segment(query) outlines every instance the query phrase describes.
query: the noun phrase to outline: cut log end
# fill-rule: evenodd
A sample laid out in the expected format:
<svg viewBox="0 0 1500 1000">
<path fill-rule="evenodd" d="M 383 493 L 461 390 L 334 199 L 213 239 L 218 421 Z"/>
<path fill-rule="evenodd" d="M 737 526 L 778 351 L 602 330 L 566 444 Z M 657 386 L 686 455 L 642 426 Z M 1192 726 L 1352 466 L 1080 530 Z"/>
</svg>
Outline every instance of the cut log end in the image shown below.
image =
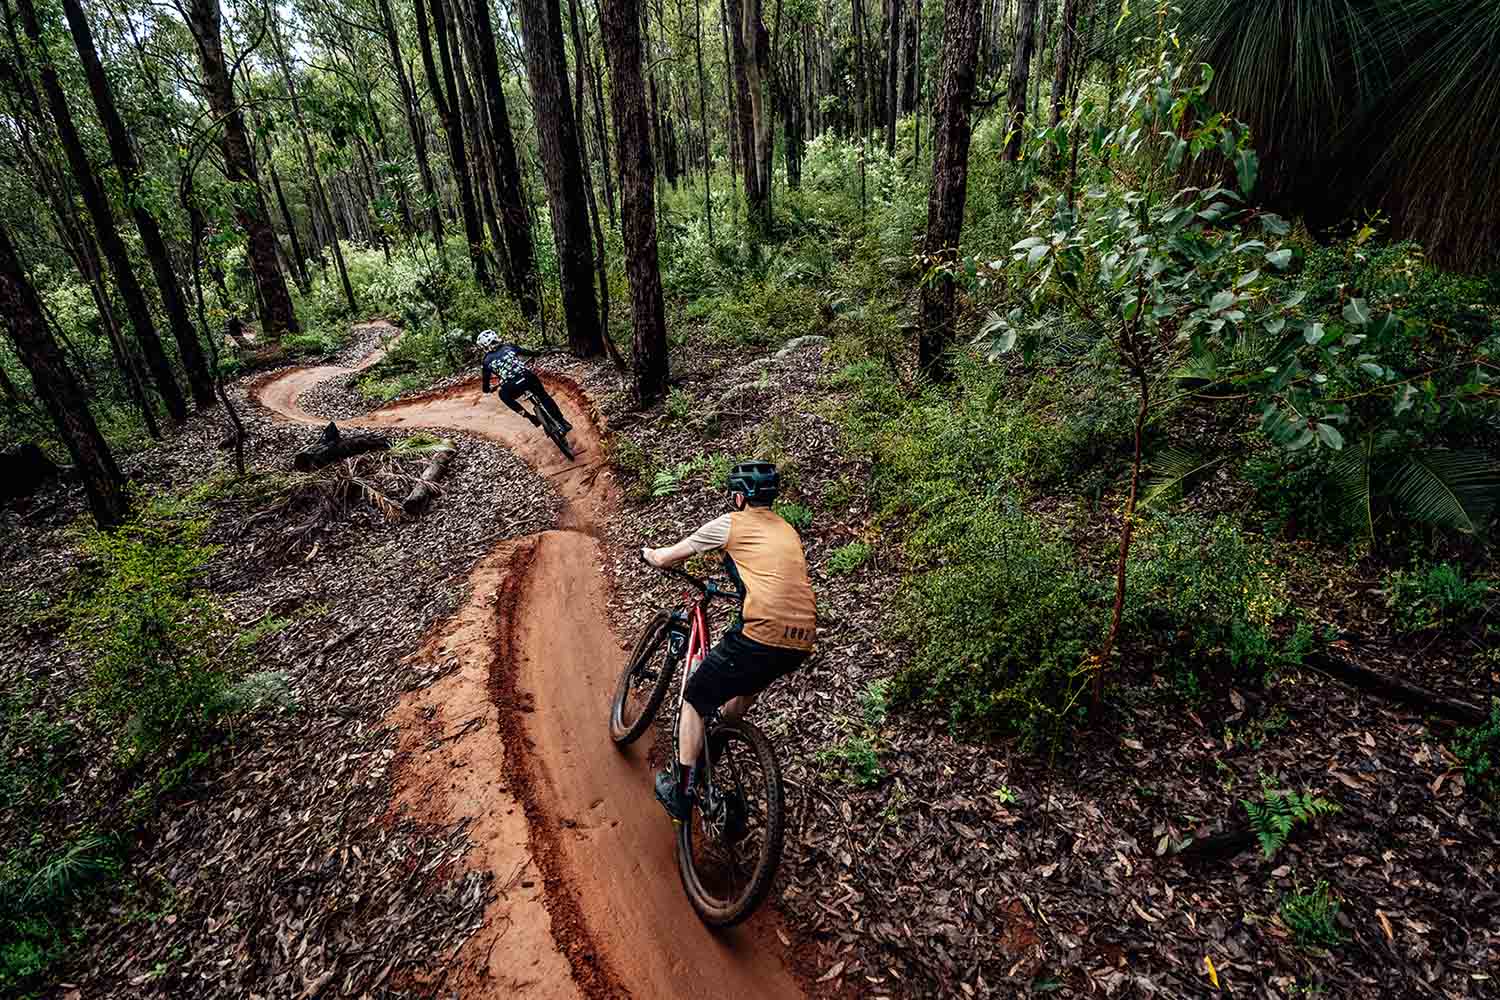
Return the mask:
<svg viewBox="0 0 1500 1000">
<path fill-rule="evenodd" d="M 420 478 L 403 502 L 403 510 L 409 515 L 417 515 L 422 511 L 438 491 L 437 482 L 446 472 L 449 463 L 457 450 L 454 441 L 444 440 L 441 448 L 433 453 Z"/>
</svg>

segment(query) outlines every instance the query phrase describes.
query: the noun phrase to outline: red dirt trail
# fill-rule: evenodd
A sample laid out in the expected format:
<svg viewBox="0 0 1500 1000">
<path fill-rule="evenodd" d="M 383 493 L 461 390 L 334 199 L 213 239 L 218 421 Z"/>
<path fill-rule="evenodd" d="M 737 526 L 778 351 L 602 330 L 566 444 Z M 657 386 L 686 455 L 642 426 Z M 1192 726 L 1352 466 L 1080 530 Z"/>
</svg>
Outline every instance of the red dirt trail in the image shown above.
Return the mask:
<svg viewBox="0 0 1500 1000">
<path fill-rule="evenodd" d="M 606 712 L 624 653 L 607 620 L 608 585 L 596 528 L 617 503 L 612 477 L 605 469 L 598 418 L 583 392 L 565 378 L 542 376 L 572 424 L 577 462 L 567 462 L 543 434 L 471 383 L 387 405 L 342 426 L 457 431 L 489 439 L 513 451 L 555 485 L 565 502 L 558 529 L 500 543 L 472 570 L 470 602 L 431 633 L 414 656 L 458 666 L 433 685 L 405 696 L 387 720 L 399 732 L 401 755 L 391 813 L 443 825 L 466 821 L 475 846 L 463 863 L 492 873 L 497 897 L 486 910 L 484 926 L 465 942 L 433 985 L 467 998 L 512 997 L 790 997 L 803 995 L 772 916 L 764 912 L 730 933 L 712 933 L 700 923 L 683 894 L 676 868 L 672 827 L 652 795 L 645 748 L 621 754 L 608 737 Z M 324 366 L 286 370 L 253 388 L 261 406 L 294 423 L 327 423 L 299 407 L 298 397 L 314 386 L 351 369 Z"/>
</svg>

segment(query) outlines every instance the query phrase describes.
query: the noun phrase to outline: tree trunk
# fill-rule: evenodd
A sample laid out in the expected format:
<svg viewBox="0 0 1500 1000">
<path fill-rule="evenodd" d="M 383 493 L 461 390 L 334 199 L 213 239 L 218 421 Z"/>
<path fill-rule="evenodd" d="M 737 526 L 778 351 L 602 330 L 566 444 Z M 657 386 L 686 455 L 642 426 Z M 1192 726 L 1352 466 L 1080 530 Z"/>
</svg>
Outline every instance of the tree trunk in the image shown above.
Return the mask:
<svg viewBox="0 0 1500 1000">
<path fill-rule="evenodd" d="M 917 16 L 914 14 L 907 19 L 904 37 L 904 52 L 901 109 L 903 114 L 910 114 L 916 109 L 916 88 L 917 60 L 920 55 L 917 45 Z"/>
<path fill-rule="evenodd" d="M 261 306 L 262 334 L 271 339 L 300 331 L 293 303 L 277 258 L 277 239 L 261 206 L 258 174 L 240 106 L 237 102 L 223 52 L 219 0 L 185 0 L 188 25 L 195 39 L 211 112 L 223 127 L 220 142 L 227 180 L 236 187 L 235 208 L 237 220 L 248 236 L 248 256 Z"/>
<path fill-rule="evenodd" d="M 92 416 L 87 397 L 70 370 L 45 318 L 40 297 L 27 279 L 8 230 L 0 224 L 0 305 L 21 360 L 31 376 L 35 391 L 51 417 L 82 479 L 96 523 L 102 529 L 114 528 L 124 521 L 127 513 L 127 501 L 118 467 Z"/>
<path fill-rule="evenodd" d="M 1019 10 L 1015 51 L 1010 70 L 1010 80 L 1008 94 L 1008 109 L 1007 136 L 1002 158 L 1013 162 L 1019 159 L 1023 144 L 1026 113 L 1026 99 L 1034 45 L 1038 0 L 1019 0 Z"/>
<path fill-rule="evenodd" d="M 538 295 L 536 268 L 531 229 L 510 120 L 499 69 L 490 17 L 488 0 L 474 0 L 475 25 L 480 61 L 479 69 L 489 107 L 488 121 L 497 175 L 497 195 L 507 251 L 507 286 L 528 319 L 536 316 Z"/>
<path fill-rule="evenodd" d="M 271 32 L 277 62 L 289 95 L 294 122 L 302 144 L 315 194 L 322 214 L 332 223 L 333 216 L 328 195 L 321 174 L 306 122 L 302 112 L 299 92 L 291 72 L 289 52 L 273 22 Z M 339 240 L 335 238 L 331 243 L 336 268 L 351 316 L 356 314 L 359 308 L 348 273 Z"/>
<path fill-rule="evenodd" d="M 419 118 L 419 108 L 412 84 L 406 71 L 400 48 L 399 38 L 389 0 L 379 0 L 379 12 L 387 46 L 401 94 L 402 107 L 423 187 L 429 222 L 435 245 L 441 255 L 444 244 L 444 232 L 436 185 L 428 154 L 425 133 Z"/>
<path fill-rule="evenodd" d="M 759 88 L 762 76 L 758 62 L 756 38 L 765 32 L 760 16 L 760 0 L 727 0 L 730 39 L 732 44 L 740 161 L 747 213 L 747 231 L 752 242 L 758 242 L 769 234 L 768 178 L 761 177 L 761 123 L 764 117 L 763 96 Z"/>
<path fill-rule="evenodd" d="M 885 97 L 886 153 L 894 157 L 896 142 L 896 128 L 898 112 L 899 56 L 901 46 L 902 0 L 887 0 L 888 38 L 886 68 Z"/>
<path fill-rule="evenodd" d="M 525 44 L 537 132 L 552 221 L 570 351 L 580 357 L 595 356 L 605 349 L 594 290 L 592 252 L 586 198 L 582 172 L 580 142 L 572 107 L 558 0 L 520 0 L 521 31 Z"/>
<path fill-rule="evenodd" d="M 458 103 L 455 78 L 446 27 L 446 13 L 443 0 L 414 0 L 419 42 L 424 67 L 440 121 L 448 139 L 450 166 L 455 177 L 464 229 L 476 282 L 486 294 L 492 294 L 495 288 L 484 247 L 484 234 L 475 200 L 463 123 Z M 443 72 L 440 79 L 432 52 L 432 35 L 436 37 Z M 431 2 L 432 28 L 429 32 L 426 5 Z"/>
<path fill-rule="evenodd" d="M 929 199 L 927 229 L 923 249 L 929 267 L 939 263 L 945 268 L 953 266 L 962 231 L 967 182 L 968 156 L 972 130 L 970 114 L 975 83 L 979 21 L 979 0 L 947 0 L 942 44 L 943 60 L 935 111 L 933 179 Z M 947 271 L 942 269 L 921 290 L 920 368 L 938 379 L 947 376 L 945 351 L 952 338 L 955 308 L 955 285 Z"/>
<path fill-rule="evenodd" d="M 292 248 L 291 268 L 295 281 L 305 294 L 311 287 L 311 280 L 306 267 L 306 257 L 294 218 L 284 193 L 279 174 L 273 162 L 273 151 L 269 141 L 268 133 L 262 132 L 262 141 L 275 197 L 287 231 Z"/>
<path fill-rule="evenodd" d="M 367 452 L 389 450 L 390 444 L 386 435 L 375 433 L 358 433 L 342 436 L 335 423 L 330 422 L 324 429 L 319 442 L 296 453 L 293 458 L 293 466 L 296 471 L 307 473 L 344 458 Z"/>
<path fill-rule="evenodd" d="M 1076 38 L 1078 14 L 1078 0 L 1064 0 L 1061 29 L 1055 48 L 1055 72 L 1051 95 L 1051 122 L 1054 126 L 1060 123 L 1069 90 L 1072 65 L 1078 47 Z"/>
<path fill-rule="evenodd" d="M 702 33 L 702 0 L 692 0 L 695 13 L 695 53 L 698 82 L 699 107 L 702 131 L 704 190 L 704 208 L 708 242 L 711 248 L 714 242 L 713 231 L 711 184 L 711 160 L 708 117 L 706 103 L 706 79 L 703 60 Z"/>
<path fill-rule="evenodd" d="M 655 173 L 645 101 L 646 88 L 641 65 L 642 49 L 638 0 L 603 0 L 601 12 L 612 84 L 611 99 L 618 143 L 617 156 L 621 171 L 622 234 L 632 298 L 633 356 L 635 369 L 634 402 L 639 407 L 646 407 L 666 393 L 668 373 L 667 348 L 663 299 L 658 260 L 654 197 Z"/>
<path fill-rule="evenodd" d="M 611 228 L 615 226 L 617 213 L 614 174 L 610 165 L 608 132 L 605 117 L 600 66 L 590 50 L 586 50 L 594 112 L 595 137 L 600 153 L 606 204 Z"/>
<path fill-rule="evenodd" d="M 738 202 L 739 192 L 738 181 L 737 126 L 738 118 L 735 97 L 735 88 L 736 78 L 731 68 L 733 64 L 731 53 L 729 19 L 727 0 L 720 0 L 720 32 L 723 46 L 725 74 L 726 114 L 726 146 L 729 152 L 728 158 L 731 174 L 731 210 L 733 219 L 734 207 Z"/>
<path fill-rule="evenodd" d="M 617 369 L 623 371 L 625 364 L 609 334 L 610 316 L 610 297 L 607 267 L 606 245 L 593 182 L 592 171 L 586 149 L 582 144 L 584 129 L 584 103 L 581 95 L 585 87 L 583 53 L 587 52 L 580 23 L 577 0 L 569 0 L 571 28 L 575 51 L 579 55 L 575 60 L 575 91 L 580 93 L 580 99 L 574 102 L 575 126 L 580 137 L 580 158 L 590 223 L 593 232 L 595 251 L 593 257 L 597 276 L 600 317 L 599 321 L 604 345 Z"/>
<path fill-rule="evenodd" d="M 20 0 L 20 14 L 25 32 L 40 60 L 39 75 L 55 126 L 76 183 L 91 218 L 102 249 L 114 276 L 136 337 L 145 355 L 155 385 L 172 417 L 179 421 L 187 415 L 187 405 L 156 331 L 145 296 L 136 276 L 125 244 L 118 231 L 111 208 L 76 129 L 58 74 L 42 39 L 41 29 L 32 0 Z"/>
<path fill-rule="evenodd" d="M 131 208 L 145 253 L 152 265 L 162 300 L 196 404 L 201 408 L 214 404 L 213 383 L 202 350 L 188 316 L 181 289 L 158 224 L 136 193 L 140 172 L 138 163 L 125 126 L 119 115 L 101 62 L 95 49 L 91 30 L 78 0 L 64 0 L 64 11 L 88 81 L 93 100 L 108 139 L 112 160 L 126 189 L 125 198 Z"/>
<path fill-rule="evenodd" d="M 421 512 L 439 490 L 435 484 L 444 475 L 451 460 L 456 453 L 457 447 L 453 440 L 446 439 L 441 442 L 441 447 L 434 451 L 422 474 L 404 500 L 402 506 L 405 513 L 410 516 L 415 516 Z"/>
<path fill-rule="evenodd" d="M 466 49 L 458 28 L 459 22 L 466 21 L 462 0 L 453 0 L 447 21 L 449 43 L 462 114 L 465 122 L 465 134 L 471 141 L 471 168 L 475 179 L 481 217 L 490 234 L 490 238 L 502 275 L 509 275 L 510 267 L 507 259 L 505 235 L 500 225 L 494 193 L 493 158 L 488 147 L 489 133 L 475 99 L 465 62 L 472 68 L 477 65 L 477 47 Z M 465 31 L 464 38 L 472 39 L 472 32 Z"/>
</svg>

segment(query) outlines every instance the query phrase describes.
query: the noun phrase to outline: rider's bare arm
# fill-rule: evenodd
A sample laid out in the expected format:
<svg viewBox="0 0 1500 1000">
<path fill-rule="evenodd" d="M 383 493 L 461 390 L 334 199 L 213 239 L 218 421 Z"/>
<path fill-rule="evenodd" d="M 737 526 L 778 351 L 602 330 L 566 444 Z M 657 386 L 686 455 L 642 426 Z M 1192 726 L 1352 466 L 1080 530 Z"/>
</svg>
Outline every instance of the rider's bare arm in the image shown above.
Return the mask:
<svg viewBox="0 0 1500 1000">
<path fill-rule="evenodd" d="M 644 558 L 654 566 L 663 567 L 674 565 L 694 556 L 722 548 L 729 540 L 731 518 L 725 514 L 705 524 L 688 536 L 670 547 L 658 548 L 647 547 L 642 550 Z"/>
</svg>

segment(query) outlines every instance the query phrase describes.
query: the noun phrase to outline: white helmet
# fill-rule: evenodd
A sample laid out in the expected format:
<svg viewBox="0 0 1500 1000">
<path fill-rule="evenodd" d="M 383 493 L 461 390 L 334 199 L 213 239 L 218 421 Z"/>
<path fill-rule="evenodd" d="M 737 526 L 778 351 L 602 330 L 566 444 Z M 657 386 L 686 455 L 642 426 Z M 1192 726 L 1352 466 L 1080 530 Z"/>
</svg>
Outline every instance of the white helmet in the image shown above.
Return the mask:
<svg viewBox="0 0 1500 1000">
<path fill-rule="evenodd" d="M 503 342 L 499 334 L 494 329 L 487 329 L 478 334 L 476 341 L 476 345 L 483 351 L 488 352 L 498 348 Z"/>
</svg>

